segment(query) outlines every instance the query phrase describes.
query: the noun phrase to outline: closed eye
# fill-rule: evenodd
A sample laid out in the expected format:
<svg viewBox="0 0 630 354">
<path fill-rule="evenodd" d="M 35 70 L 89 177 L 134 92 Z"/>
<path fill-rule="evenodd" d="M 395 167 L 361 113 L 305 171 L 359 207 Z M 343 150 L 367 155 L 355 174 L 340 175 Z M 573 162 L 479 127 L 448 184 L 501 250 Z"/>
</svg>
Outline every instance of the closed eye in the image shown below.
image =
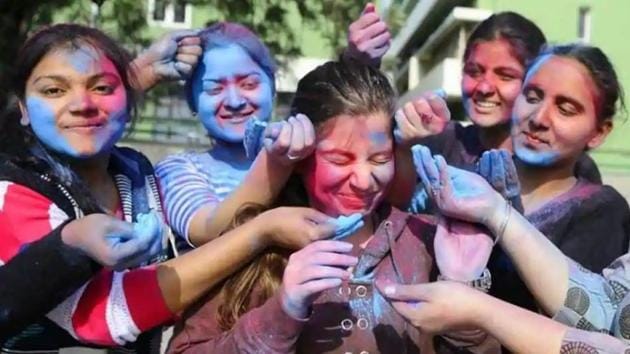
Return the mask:
<svg viewBox="0 0 630 354">
<path fill-rule="evenodd" d="M 379 153 L 372 155 L 369 160 L 376 164 L 384 164 L 389 162 L 393 160 L 393 156 L 392 152 L 381 152 L 383 153 Z"/>
<path fill-rule="evenodd" d="M 334 153 L 330 153 L 324 154 L 324 158 L 329 162 L 338 165 L 345 165 L 351 162 L 352 162 L 352 158 L 350 155 L 342 153 L 332 152 Z"/>
</svg>

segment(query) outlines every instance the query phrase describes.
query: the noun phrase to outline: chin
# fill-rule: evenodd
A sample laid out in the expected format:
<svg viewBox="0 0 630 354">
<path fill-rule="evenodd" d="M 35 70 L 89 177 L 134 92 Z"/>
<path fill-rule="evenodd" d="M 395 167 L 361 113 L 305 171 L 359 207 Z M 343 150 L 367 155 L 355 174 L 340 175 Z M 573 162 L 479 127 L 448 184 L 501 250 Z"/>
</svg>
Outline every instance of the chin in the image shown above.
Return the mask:
<svg viewBox="0 0 630 354">
<path fill-rule="evenodd" d="M 534 167 L 542 168 L 549 167 L 555 165 L 559 158 L 559 154 L 554 151 L 539 151 L 528 148 L 524 146 L 515 146 L 515 154 L 521 162 L 529 166 Z"/>
<path fill-rule="evenodd" d="M 506 124 L 510 122 L 510 117 L 503 117 L 501 114 L 485 115 L 474 113 L 469 115 L 470 120 L 476 125 L 480 127 L 487 128 L 493 127 Z"/>
</svg>

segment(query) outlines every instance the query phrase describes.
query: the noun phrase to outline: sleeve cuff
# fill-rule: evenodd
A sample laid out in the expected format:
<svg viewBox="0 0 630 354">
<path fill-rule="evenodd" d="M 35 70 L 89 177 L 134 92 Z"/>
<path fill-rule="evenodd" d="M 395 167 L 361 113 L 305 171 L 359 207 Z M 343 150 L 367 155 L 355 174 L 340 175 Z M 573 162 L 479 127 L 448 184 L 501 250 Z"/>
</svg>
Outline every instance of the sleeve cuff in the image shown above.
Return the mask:
<svg viewBox="0 0 630 354">
<path fill-rule="evenodd" d="M 305 323 L 309 321 L 309 318 L 303 319 L 296 319 L 287 314 L 282 308 L 280 301 L 280 295 L 277 294 L 271 298 L 262 306 L 250 312 L 251 316 L 250 319 L 254 329 L 259 334 L 271 335 L 286 339 L 292 339 L 296 340 L 300 333 Z M 268 325 L 273 322 L 273 326 Z"/>
</svg>

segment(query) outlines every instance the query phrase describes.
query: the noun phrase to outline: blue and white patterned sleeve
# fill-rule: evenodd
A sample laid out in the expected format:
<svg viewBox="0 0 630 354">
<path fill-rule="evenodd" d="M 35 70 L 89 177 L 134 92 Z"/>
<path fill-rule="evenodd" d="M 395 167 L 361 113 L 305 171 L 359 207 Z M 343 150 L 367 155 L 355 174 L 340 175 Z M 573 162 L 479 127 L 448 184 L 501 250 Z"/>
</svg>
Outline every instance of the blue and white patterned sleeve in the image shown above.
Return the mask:
<svg viewBox="0 0 630 354">
<path fill-rule="evenodd" d="M 215 204 L 221 201 L 214 193 L 207 176 L 195 166 L 195 165 L 185 154 L 171 155 L 157 164 L 155 170 L 157 176 L 159 181 L 168 220 L 175 232 L 185 238 L 188 243 L 194 247 L 189 238 L 189 227 L 193 216 L 201 207 L 207 204 Z"/>
<path fill-rule="evenodd" d="M 626 340 L 630 339 L 630 327 L 627 323 L 630 318 L 626 318 L 630 312 L 625 310 L 630 302 L 628 295 L 630 287 L 630 255 L 626 254 L 613 262 L 609 267 L 604 270 L 602 275 L 590 272 L 573 261 L 569 259 L 569 285 L 564 305 L 554 317 L 558 321 L 583 330 L 609 333 Z"/>
</svg>

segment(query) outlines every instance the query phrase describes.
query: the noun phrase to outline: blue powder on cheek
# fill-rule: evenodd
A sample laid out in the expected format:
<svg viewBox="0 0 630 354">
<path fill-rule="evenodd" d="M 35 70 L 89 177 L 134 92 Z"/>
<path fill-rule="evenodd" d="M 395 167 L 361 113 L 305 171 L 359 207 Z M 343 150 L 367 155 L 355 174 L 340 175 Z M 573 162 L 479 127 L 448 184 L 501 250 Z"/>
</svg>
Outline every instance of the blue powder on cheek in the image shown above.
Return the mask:
<svg viewBox="0 0 630 354">
<path fill-rule="evenodd" d="M 60 133 L 56 124 L 56 118 L 53 110 L 46 101 L 38 97 L 29 96 L 26 101 L 26 108 L 33 131 L 39 140 L 47 147 L 59 153 L 73 157 L 79 157 L 79 153 L 72 147 L 64 136 Z"/>
<path fill-rule="evenodd" d="M 107 126 L 95 137 L 94 146 L 94 154 L 98 154 L 109 150 L 119 141 L 123 134 L 128 117 L 127 109 L 126 107 L 118 111 L 111 113 L 108 119 Z"/>
</svg>

